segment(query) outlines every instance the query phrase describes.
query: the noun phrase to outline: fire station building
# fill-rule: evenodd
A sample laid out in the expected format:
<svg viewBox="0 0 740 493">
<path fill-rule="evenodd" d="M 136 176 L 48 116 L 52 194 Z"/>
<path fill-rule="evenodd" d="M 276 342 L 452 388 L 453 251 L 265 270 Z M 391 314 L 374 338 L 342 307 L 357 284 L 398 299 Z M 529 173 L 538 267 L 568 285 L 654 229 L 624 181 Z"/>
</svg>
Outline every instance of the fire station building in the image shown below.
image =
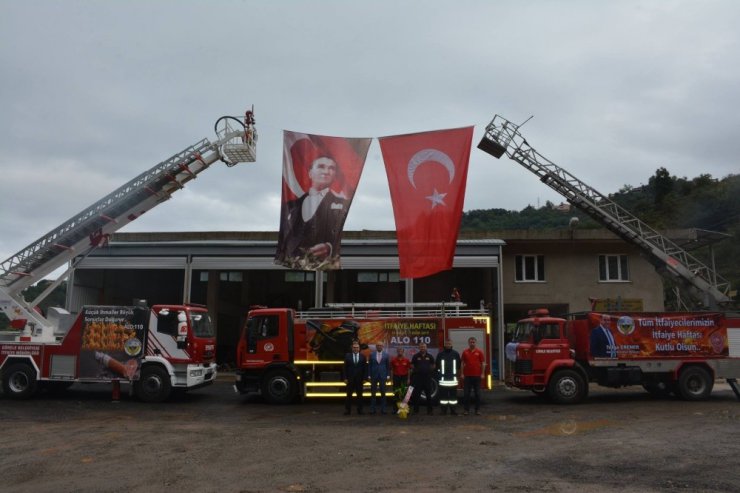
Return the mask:
<svg viewBox="0 0 740 493">
<path fill-rule="evenodd" d="M 69 311 L 75 313 L 86 304 L 131 304 L 133 299 L 145 299 L 150 303 L 196 303 L 208 306 L 217 330 L 219 363 L 232 363 L 240 329 L 250 305 L 292 308 L 305 311 L 337 304 L 408 304 L 424 302 L 449 302 L 452 289 L 457 286 L 468 309 L 475 309 L 492 316 L 491 352 L 494 356 L 494 374 L 501 363 L 507 328 L 532 309 L 544 307 L 558 315 L 590 309 L 593 300 L 610 300 L 612 310 L 620 303 L 632 303 L 628 309 L 663 310 L 663 287 L 661 278 L 635 248 L 605 230 L 575 230 L 566 229 L 463 233 L 458 238 L 452 270 L 419 279 L 400 279 L 396 238 L 393 231 L 344 231 L 341 248 L 342 269 L 328 272 L 294 271 L 273 263 L 278 238 L 276 232 L 243 232 L 115 233 L 107 246 L 99 248 L 78 264 L 70 278 L 67 303 Z"/>
</svg>

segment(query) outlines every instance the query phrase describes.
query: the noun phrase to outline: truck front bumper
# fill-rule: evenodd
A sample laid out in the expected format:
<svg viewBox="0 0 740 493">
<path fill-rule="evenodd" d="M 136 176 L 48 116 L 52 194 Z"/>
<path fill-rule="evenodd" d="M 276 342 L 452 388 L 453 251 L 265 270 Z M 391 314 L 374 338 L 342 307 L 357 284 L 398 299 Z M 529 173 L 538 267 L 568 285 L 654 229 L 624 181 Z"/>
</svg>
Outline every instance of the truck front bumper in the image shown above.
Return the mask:
<svg viewBox="0 0 740 493">
<path fill-rule="evenodd" d="M 215 362 L 207 364 L 192 364 L 187 366 L 186 387 L 189 389 L 193 389 L 212 384 L 215 380 L 217 375 L 217 366 Z"/>
<path fill-rule="evenodd" d="M 544 375 L 522 374 L 515 374 L 508 377 L 506 381 L 506 384 L 512 387 L 528 390 L 540 390 L 545 388 Z"/>
</svg>

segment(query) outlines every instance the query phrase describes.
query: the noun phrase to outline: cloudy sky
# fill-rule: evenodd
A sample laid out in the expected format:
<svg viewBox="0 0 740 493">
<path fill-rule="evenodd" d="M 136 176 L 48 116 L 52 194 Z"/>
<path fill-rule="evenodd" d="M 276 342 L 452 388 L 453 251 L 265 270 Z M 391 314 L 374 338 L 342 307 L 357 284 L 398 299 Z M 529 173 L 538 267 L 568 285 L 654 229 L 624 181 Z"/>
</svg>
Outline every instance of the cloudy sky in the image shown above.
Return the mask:
<svg viewBox="0 0 740 493">
<path fill-rule="evenodd" d="M 373 137 L 475 125 L 474 146 L 496 113 L 518 123 L 535 115 L 521 130 L 532 147 L 604 194 L 645 182 L 660 165 L 679 177 L 709 173 L 718 178 L 740 171 L 740 30 L 740 1 L 722 1 L 433 1 L 131 1 L 121 2 L 0 0 L 0 258 L 7 258 L 134 176 L 205 137 L 213 139 L 213 124 L 221 115 L 240 115 L 254 103 L 259 135 L 257 163 L 228 168 L 218 163 L 170 200 L 127 227 L 123 231 L 278 230 L 283 130 L 351 137 Z M 516 209 L 562 199 L 519 165 L 507 159 L 497 160 L 474 148 L 471 154 L 465 210 L 496 208 Z M 374 140 L 345 229 L 394 229 L 389 191 L 378 144 Z"/>
</svg>

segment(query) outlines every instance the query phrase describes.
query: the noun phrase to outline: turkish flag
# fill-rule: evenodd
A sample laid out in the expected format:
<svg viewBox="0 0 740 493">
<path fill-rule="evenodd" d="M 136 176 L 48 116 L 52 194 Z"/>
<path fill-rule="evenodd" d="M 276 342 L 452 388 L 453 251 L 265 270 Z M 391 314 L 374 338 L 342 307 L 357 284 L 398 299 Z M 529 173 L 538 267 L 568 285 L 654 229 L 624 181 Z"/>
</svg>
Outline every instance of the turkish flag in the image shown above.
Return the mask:
<svg viewBox="0 0 740 493">
<path fill-rule="evenodd" d="M 400 277 L 405 278 L 415 278 L 427 276 L 452 268 L 454 253 L 463 209 L 466 181 L 473 134 L 473 126 L 461 128 L 379 138 L 380 145 L 388 177 L 397 232 L 400 267 Z"/>
</svg>

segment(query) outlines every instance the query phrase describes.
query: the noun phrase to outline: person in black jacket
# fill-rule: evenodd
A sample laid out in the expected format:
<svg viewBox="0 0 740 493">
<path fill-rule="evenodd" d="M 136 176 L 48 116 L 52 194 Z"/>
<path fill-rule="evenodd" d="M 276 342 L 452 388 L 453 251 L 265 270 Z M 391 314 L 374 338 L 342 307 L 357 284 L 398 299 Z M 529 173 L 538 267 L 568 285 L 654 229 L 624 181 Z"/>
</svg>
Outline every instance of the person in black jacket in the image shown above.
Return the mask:
<svg viewBox="0 0 740 493">
<path fill-rule="evenodd" d="M 427 410 L 427 414 L 433 414 L 432 401 L 432 380 L 435 367 L 435 360 L 427 351 L 427 345 L 424 343 L 419 343 L 419 351 L 412 357 L 411 364 L 412 371 L 411 376 L 411 381 L 414 388 L 412 395 L 413 411 L 415 414 L 419 412 L 420 396 L 421 392 L 425 391 Z"/>
<path fill-rule="evenodd" d="M 344 379 L 346 386 L 345 415 L 351 414 L 352 395 L 356 394 L 356 404 L 358 414 L 363 414 L 363 384 L 368 372 L 367 367 L 367 361 L 364 355 L 360 351 L 360 345 L 358 341 L 352 342 L 352 352 L 346 354 L 344 362 Z"/>
</svg>

